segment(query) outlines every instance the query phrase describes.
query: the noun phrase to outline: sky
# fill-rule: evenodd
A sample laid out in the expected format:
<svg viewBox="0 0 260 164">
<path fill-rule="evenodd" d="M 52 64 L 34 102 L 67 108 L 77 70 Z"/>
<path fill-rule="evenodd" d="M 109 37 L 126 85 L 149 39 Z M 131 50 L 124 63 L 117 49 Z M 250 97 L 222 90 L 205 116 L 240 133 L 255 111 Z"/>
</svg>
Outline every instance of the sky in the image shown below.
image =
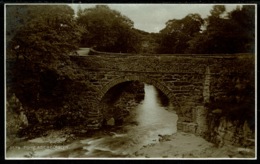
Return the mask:
<svg viewBox="0 0 260 164">
<path fill-rule="evenodd" d="M 119 11 L 121 14 L 126 16 L 131 19 L 134 23 L 134 27 L 141 30 L 148 32 L 158 32 L 165 27 L 165 23 L 169 20 L 174 19 L 181 19 L 185 17 L 187 15 L 191 13 L 196 13 L 200 14 L 202 18 L 206 18 L 209 14 L 210 16 L 210 11 L 215 4 L 106 4 L 104 5 L 108 5 L 111 9 Z M 80 5 L 81 9 L 94 7 L 96 5 L 94 4 L 77 4 L 73 5 L 69 5 L 76 11 Z M 226 4 L 226 11 L 228 12 L 234 9 L 235 9 L 238 4 Z"/>
</svg>

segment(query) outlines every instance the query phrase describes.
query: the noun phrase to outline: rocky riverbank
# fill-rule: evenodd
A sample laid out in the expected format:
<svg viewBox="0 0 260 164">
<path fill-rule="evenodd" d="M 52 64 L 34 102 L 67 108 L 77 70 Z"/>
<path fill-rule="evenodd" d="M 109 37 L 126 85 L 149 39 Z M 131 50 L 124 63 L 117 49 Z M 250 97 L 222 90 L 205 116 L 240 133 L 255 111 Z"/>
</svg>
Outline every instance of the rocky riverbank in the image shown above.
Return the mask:
<svg viewBox="0 0 260 164">
<path fill-rule="evenodd" d="M 160 136 L 159 143 L 147 145 L 142 148 L 135 153 L 135 156 L 139 157 L 152 158 L 254 158 L 254 149 L 246 148 L 242 147 L 228 146 L 224 146 L 220 148 L 213 144 L 208 142 L 202 138 L 191 134 L 180 132 L 172 135 Z"/>
<path fill-rule="evenodd" d="M 226 158 L 255 158 L 255 152 L 254 148 L 250 148 L 231 146 L 224 146 L 220 148 L 213 144 L 200 137 L 188 133 L 178 132 L 172 135 L 158 135 L 158 140 L 153 143 L 148 144 L 143 146 L 132 154 L 114 154 L 114 156 L 110 156 L 104 157 L 104 154 L 100 156 L 86 156 L 88 151 L 87 147 L 95 146 L 93 145 L 81 145 L 82 141 L 93 138 L 94 136 L 100 138 L 101 136 L 106 137 L 112 137 L 110 138 L 118 137 L 118 143 L 120 140 L 121 135 L 114 132 L 103 131 L 99 131 L 90 135 L 83 132 L 81 135 L 75 135 L 69 132 L 72 129 L 65 129 L 57 131 L 49 131 L 46 136 L 27 140 L 20 139 L 15 142 L 7 149 L 6 156 L 8 158 L 98 158 L 128 158 L 132 159 L 139 158 L 174 158 L 172 159 L 178 158 L 182 159 L 189 158 L 195 159 L 200 158 L 215 158 L 219 159 Z"/>
</svg>

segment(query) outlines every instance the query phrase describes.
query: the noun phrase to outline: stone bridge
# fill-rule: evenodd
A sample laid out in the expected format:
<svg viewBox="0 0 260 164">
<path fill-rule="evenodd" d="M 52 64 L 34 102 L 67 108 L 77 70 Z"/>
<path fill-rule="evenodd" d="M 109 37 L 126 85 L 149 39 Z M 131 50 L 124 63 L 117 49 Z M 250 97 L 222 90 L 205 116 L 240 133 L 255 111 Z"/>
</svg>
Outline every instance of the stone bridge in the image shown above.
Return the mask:
<svg viewBox="0 0 260 164">
<path fill-rule="evenodd" d="M 181 131 L 190 132 L 198 134 L 204 133 L 207 129 L 206 118 L 207 120 L 207 109 L 206 104 L 212 99 L 226 95 L 225 85 L 232 81 L 238 81 L 241 76 L 253 71 L 254 73 L 254 55 L 250 54 L 218 55 L 149 55 L 118 54 L 95 52 L 93 51 L 87 56 L 70 56 L 71 60 L 79 70 L 84 71 L 84 76 L 79 77 L 77 80 L 85 83 L 90 89 L 86 91 L 85 95 L 88 95 L 88 102 L 95 101 L 101 103 L 107 92 L 113 87 L 125 82 L 132 81 L 138 81 L 153 85 L 155 87 L 167 96 L 171 105 L 178 115 L 178 120 L 177 129 Z M 96 114 L 102 112 L 97 108 L 92 111 L 89 117 L 95 116 Z M 253 77 L 249 80 L 254 80 Z"/>
</svg>

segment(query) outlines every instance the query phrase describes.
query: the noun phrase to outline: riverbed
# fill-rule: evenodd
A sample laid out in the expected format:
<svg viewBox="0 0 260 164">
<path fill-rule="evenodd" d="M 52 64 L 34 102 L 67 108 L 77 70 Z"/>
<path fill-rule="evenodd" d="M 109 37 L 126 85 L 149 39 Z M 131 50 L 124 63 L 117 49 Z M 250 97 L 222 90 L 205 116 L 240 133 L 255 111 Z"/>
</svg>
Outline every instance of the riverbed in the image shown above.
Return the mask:
<svg viewBox="0 0 260 164">
<path fill-rule="evenodd" d="M 167 158 L 171 159 L 200 158 L 253 158 L 255 153 L 254 149 L 242 148 L 231 146 L 225 146 L 220 148 L 200 137 L 195 135 L 182 132 L 177 132 L 176 124 L 177 124 L 178 117 L 175 112 L 170 110 L 166 107 L 162 107 L 158 101 L 156 90 L 152 85 L 145 85 L 145 99 L 135 108 L 130 111 L 130 116 L 124 120 L 123 126 L 114 126 L 94 132 L 92 135 L 88 135 L 88 132 L 79 136 L 69 132 L 72 129 L 66 128 L 59 130 L 50 130 L 47 136 L 32 139 L 28 140 L 24 139 L 17 140 L 13 145 L 9 147 L 6 153 L 6 158 L 48 158 L 60 158 L 65 159 L 69 158 L 106 159 L 145 159 L 149 158 L 162 159 Z"/>
<path fill-rule="evenodd" d="M 255 155 L 254 149 L 231 146 L 224 146 L 220 148 L 211 143 L 208 142 L 202 138 L 189 133 L 178 132 L 171 135 L 163 135 L 158 136 L 158 139 L 145 145 L 139 145 L 137 141 L 129 137 L 127 142 L 125 134 L 107 133 L 101 133 L 92 138 L 75 137 L 69 144 L 66 140 L 74 136 L 64 135 L 63 131 L 52 132 L 48 136 L 25 141 L 18 141 L 15 145 L 11 146 L 7 152 L 6 157 L 9 159 L 24 159 L 28 158 L 43 159 L 47 159 L 51 158 L 58 159 L 101 159 L 203 159 L 253 159 Z"/>
</svg>

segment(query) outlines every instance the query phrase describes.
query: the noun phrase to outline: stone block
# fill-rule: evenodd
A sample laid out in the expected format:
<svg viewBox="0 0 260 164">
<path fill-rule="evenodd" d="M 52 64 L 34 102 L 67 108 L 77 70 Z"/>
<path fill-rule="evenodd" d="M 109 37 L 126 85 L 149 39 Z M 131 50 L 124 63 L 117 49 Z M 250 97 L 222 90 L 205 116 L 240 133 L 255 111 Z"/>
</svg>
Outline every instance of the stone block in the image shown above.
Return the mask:
<svg viewBox="0 0 260 164">
<path fill-rule="evenodd" d="M 107 121 L 107 125 L 110 126 L 114 126 L 115 124 L 115 119 L 113 117 L 108 120 Z"/>
<path fill-rule="evenodd" d="M 189 82 L 182 81 L 178 82 L 174 82 L 174 85 L 177 86 L 181 86 L 190 85 L 192 83 Z"/>
<path fill-rule="evenodd" d="M 208 127 L 206 115 L 207 115 L 207 111 L 204 106 L 197 106 L 196 109 L 196 122 L 198 125 L 198 129 L 199 133 L 204 133 L 206 131 Z"/>
<path fill-rule="evenodd" d="M 230 143 L 233 139 L 234 135 L 232 132 L 228 131 L 227 130 L 224 136 L 224 140 L 226 141 L 230 141 Z"/>
<path fill-rule="evenodd" d="M 197 124 L 195 123 L 181 122 L 177 122 L 177 130 L 180 131 L 190 133 L 196 134 Z"/>
</svg>

